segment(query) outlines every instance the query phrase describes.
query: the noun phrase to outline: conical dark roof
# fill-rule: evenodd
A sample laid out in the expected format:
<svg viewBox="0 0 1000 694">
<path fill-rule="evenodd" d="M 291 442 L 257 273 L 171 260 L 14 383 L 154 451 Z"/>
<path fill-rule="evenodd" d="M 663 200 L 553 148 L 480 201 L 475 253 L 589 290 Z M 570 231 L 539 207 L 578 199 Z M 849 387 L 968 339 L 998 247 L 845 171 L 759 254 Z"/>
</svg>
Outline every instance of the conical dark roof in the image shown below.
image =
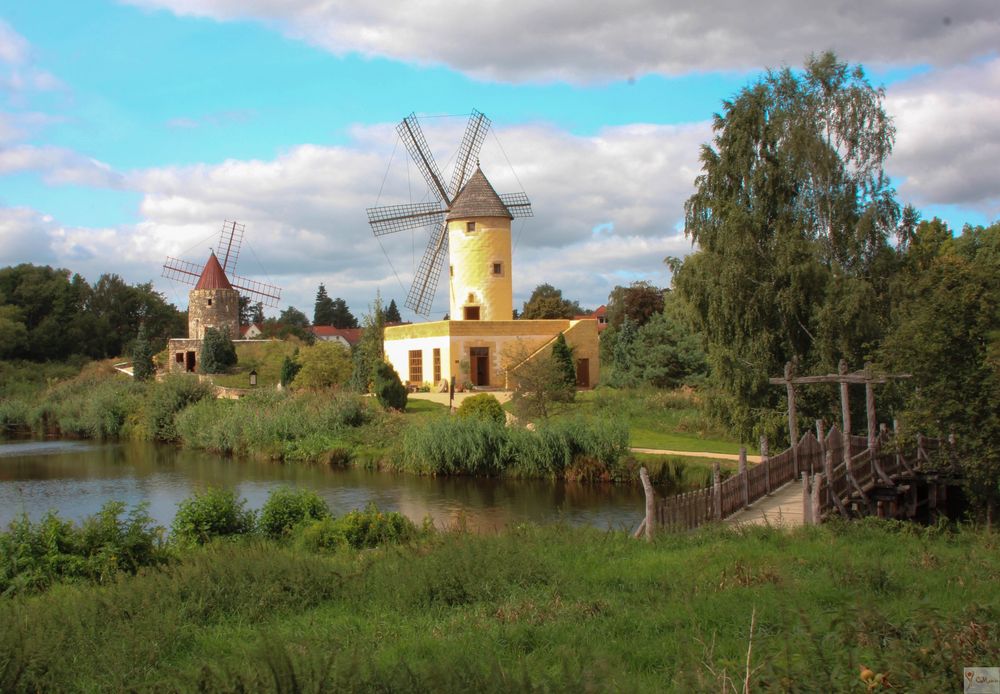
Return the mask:
<svg viewBox="0 0 1000 694">
<path fill-rule="evenodd" d="M 478 166 L 476 170 L 465 185 L 456 196 L 446 218 L 448 220 L 473 217 L 502 217 L 513 219 L 512 215 Z"/>
<path fill-rule="evenodd" d="M 213 289 L 233 289 L 213 251 L 211 254 L 195 287 L 196 290 Z"/>
</svg>

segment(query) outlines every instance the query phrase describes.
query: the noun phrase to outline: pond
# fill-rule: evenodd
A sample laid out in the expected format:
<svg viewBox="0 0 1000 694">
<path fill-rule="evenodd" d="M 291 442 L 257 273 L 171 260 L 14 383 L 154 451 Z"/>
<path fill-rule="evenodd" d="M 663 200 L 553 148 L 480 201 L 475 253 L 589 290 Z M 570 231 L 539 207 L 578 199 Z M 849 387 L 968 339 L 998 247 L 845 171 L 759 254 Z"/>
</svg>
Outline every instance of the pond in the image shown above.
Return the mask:
<svg viewBox="0 0 1000 694">
<path fill-rule="evenodd" d="M 314 489 L 337 515 L 375 502 L 381 509 L 399 511 L 418 523 L 430 516 L 439 528 L 463 523 L 470 529 L 489 531 L 520 522 L 561 522 L 620 530 L 634 528 L 642 518 L 644 503 L 640 485 L 591 484 L 555 481 L 530 481 L 466 478 L 430 478 L 357 469 L 233 459 L 202 452 L 149 443 L 101 443 L 82 441 L 0 441 L 0 528 L 25 513 L 36 520 L 53 508 L 63 517 L 76 521 L 94 513 L 108 500 L 120 500 L 131 506 L 145 501 L 153 518 L 165 527 L 170 525 L 179 502 L 200 490 L 213 486 L 232 489 L 252 507 L 259 510 L 271 489 L 283 485 Z"/>
</svg>

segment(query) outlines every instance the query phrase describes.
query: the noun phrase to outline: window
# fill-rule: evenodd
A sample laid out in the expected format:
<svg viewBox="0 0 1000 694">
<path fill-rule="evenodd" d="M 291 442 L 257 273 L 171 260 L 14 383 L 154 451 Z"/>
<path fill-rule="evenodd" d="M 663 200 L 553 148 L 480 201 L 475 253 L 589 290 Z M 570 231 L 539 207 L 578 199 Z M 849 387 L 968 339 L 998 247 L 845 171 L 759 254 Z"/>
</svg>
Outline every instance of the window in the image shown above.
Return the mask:
<svg viewBox="0 0 1000 694">
<path fill-rule="evenodd" d="M 467 223 L 467 230 L 466 228 L 467 233 L 471 233 L 476 231 L 476 222 L 472 221 L 468 222 Z"/>
<path fill-rule="evenodd" d="M 184 363 L 184 353 L 182 352 L 176 352 L 175 355 L 175 361 L 178 363 Z"/>
<path fill-rule="evenodd" d="M 480 306 L 467 306 L 463 308 L 464 316 L 464 320 L 480 320 Z"/>
<path fill-rule="evenodd" d="M 208 306 L 212 306 L 212 301 L 214 301 L 210 298 L 208 298 L 207 301 Z"/>
<path fill-rule="evenodd" d="M 441 381 L 441 352 L 440 348 L 433 348 L 433 381 L 435 385 Z"/>
<path fill-rule="evenodd" d="M 423 383 L 422 366 L 422 350 L 411 350 L 409 353 L 409 383 Z"/>
<path fill-rule="evenodd" d="M 495 276 L 503 276 L 503 266 L 502 262 L 493 262 L 492 265 L 492 274 Z"/>
</svg>

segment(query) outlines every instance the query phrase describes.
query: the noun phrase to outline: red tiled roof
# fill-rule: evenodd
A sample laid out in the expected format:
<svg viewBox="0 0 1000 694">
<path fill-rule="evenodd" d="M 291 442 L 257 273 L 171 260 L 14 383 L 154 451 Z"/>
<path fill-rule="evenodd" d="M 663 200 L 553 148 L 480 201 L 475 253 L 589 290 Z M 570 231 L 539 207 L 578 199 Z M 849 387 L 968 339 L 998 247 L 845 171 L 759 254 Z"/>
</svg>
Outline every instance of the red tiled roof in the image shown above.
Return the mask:
<svg viewBox="0 0 1000 694">
<path fill-rule="evenodd" d="M 196 290 L 213 289 L 233 289 L 214 253 L 212 252 L 195 287 Z"/>
<path fill-rule="evenodd" d="M 309 328 L 310 332 L 318 338 L 327 338 L 339 336 L 351 345 L 355 345 L 360 341 L 363 330 L 362 328 L 338 328 L 331 326 L 313 326 Z"/>
</svg>

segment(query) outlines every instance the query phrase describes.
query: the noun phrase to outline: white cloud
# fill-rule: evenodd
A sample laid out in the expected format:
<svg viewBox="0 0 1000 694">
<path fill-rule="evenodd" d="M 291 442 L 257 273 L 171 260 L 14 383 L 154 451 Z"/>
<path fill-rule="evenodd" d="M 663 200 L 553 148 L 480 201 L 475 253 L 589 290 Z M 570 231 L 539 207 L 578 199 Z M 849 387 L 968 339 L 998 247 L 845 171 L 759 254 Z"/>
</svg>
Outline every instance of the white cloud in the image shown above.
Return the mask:
<svg viewBox="0 0 1000 694">
<path fill-rule="evenodd" d="M 894 117 L 897 128 L 897 141 L 889 166 L 890 173 L 904 180 L 899 193 L 919 205 L 967 205 L 993 217 L 1000 213 L 1000 71 L 1000 58 L 937 72 L 900 85 L 889 92 L 886 106 Z"/>
<path fill-rule="evenodd" d="M 480 78 L 516 81 L 552 79 L 585 82 L 652 73 L 681 74 L 693 71 L 757 70 L 764 65 L 797 64 L 811 52 L 831 48 L 852 61 L 879 64 L 952 64 L 995 51 L 1000 44 L 1000 18 L 994 0 L 970 0 L 959 4 L 930 0 L 818 3 L 789 0 L 755 3 L 742 0 L 625 0 L 615 3 L 581 3 L 576 0 L 553 0 L 542 4 L 531 0 L 479 1 L 427 0 L 398 3 L 360 3 L 353 0 L 125 0 L 132 4 L 222 20 L 258 20 L 337 54 L 353 52 L 427 64 L 442 64 Z"/>
<path fill-rule="evenodd" d="M 65 148 L 50 146 L 17 145 L 0 149 L 0 175 L 29 171 L 41 173 L 45 181 L 52 184 L 71 184 L 107 188 L 121 188 L 124 182 L 122 175 L 112 170 L 109 165 Z"/>
<path fill-rule="evenodd" d="M 0 17 L 0 63 L 12 65 L 18 65 L 26 62 L 29 50 L 29 43 L 21 36 L 6 22 Z"/>
<path fill-rule="evenodd" d="M 51 91 L 62 88 L 62 84 L 53 74 L 32 65 L 30 44 L 0 17 L 0 93 L 4 93 L 14 101 L 23 101 L 25 92 L 34 91 Z"/>
</svg>

